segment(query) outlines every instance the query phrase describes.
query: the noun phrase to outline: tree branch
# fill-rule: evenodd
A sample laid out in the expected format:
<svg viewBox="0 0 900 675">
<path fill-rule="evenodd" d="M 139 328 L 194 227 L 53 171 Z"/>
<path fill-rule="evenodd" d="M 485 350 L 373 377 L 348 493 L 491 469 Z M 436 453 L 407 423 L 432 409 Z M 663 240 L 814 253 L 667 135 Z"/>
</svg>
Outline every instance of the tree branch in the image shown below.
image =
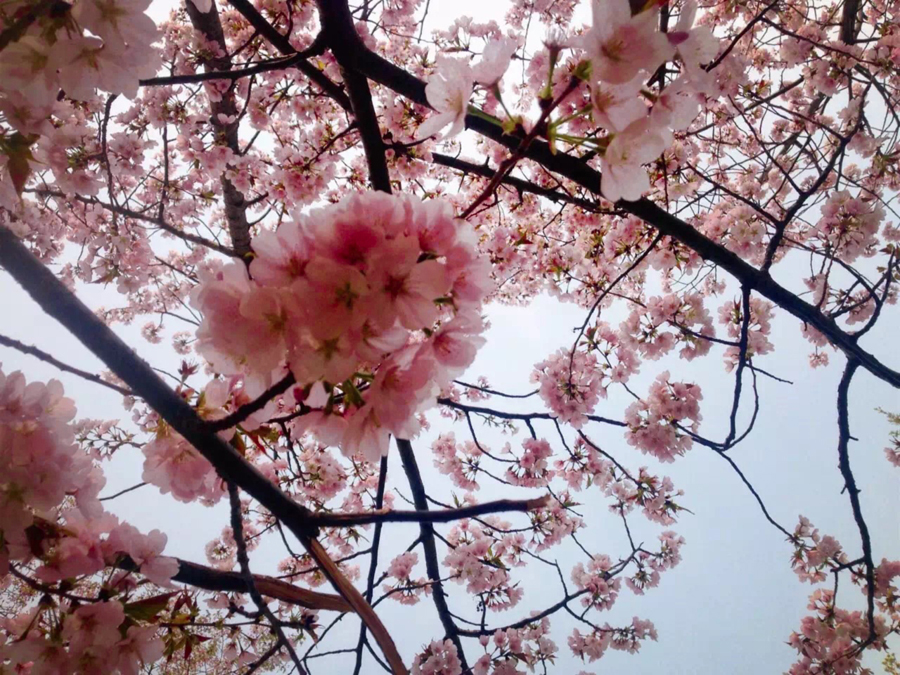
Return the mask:
<svg viewBox="0 0 900 675">
<path fill-rule="evenodd" d="M 441 580 L 434 529 L 430 522 L 420 522 L 420 532 L 428 577 L 432 582 L 432 598 L 446 635 L 456 646 L 463 672 L 468 670 L 467 660 L 459 637 L 460 632 L 451 615 Z M 396 443 L 409 484 L 415 506 L 418 511 L 423 513 L 429 511 L 427 495 L 411 444 L 408 440 L 396 439 Z"/>
<path fill-rule="evenodd" d="M 293 373 L 290 373 L 270 387 L 256 399 L 242 406 L 224 418 L 207 421 L 207 427 L 213 431 L 219 431 L 236 426 L 255 413 L 263 409 L 272 399 L 283 394 L 296 383 Z"/>
<path fill-rule="evenodd" d="M 125 396 L 132 396 L 133 392 L 125 388 L 110 382 L 104 380 L 98 375 L 76 368 L 58 360 L 50 354 L 32 346 L 27 345 L 14 339 L 0 334 L 0 345 L 6 346 L 15 349 L 20 352 L 32 356 L 53 366 L 65 372 L 71 373 L 88 381 L 104 386 Z"/>
<path fill-rule="evenodd" d="M 252 253 L 250 229 L 246 214 L 246 205 L 244 196 L 223 173 L 220 178 L 225 206 L 225 215 L 233 248 L 242 259 Z M 199 11 L 192 2 L 186 2 L 185 6 L 192 24 L 197 31 L 202 33 L 207 40 L 216 45 L 223 56 L 212 58 L 205 66 L 207 70 L 223 72 L 232 70 L 232 64 L 216 4 L 212 2 L 210 10 L 204 13 Z M 210 122 L 216 133 L 217 140 L 222 140 L 236 156 L 240 154 L 238 139 L 238 111 L 232 86 L 216 101 L 210 100 Z"/>
<path fill-rule="evenodd" d="M 271 25 L 248 0 L 229 0 L 229 4 L 237 10 L 251 25 L 264 38 L 278 51 L 283 55 L 290 56 L 297 53 L 290 41 Z M 352 109 L 350 100 L 342 88 L 333 82 L 317 68 L 304 59 L 294 65 L 306 77 L 315 84 L 326 94 L 346 110 Z"/>
<path fill-rule="evenodd" d="M 356 513 L 317 514 L 313 516 L 314 522 L 320 527 L 345 527 L 372 524 L 415 522 L 420 523 L 446 523 L 489 514 L 514 511 L 526 512 L 547 506 L 549 496 L 545 495 L 541 497 L 523 500 L 506 499 L 487 502 L 475 505 L 437 511 L 379 511 Z"/>
<path fill-rule="evenodd" d="M 382 523 L 378 522 L 374 529 L 371 550 L 371 557 L 366 586 L 365 595 L 367 602 L 372 603 L 377 570 L 382 530 Z M 388 466 L 387 456 L 383 456 L 380 461 L 379 474 L 375 503 L 376 509 L 381 509 L 383 505 Z M 361 622 L 356 651 L 356 657 L 353 675 L 359 675 L 362 664 L 363 648 L 366 637 L 366 625 Z"/>
<path fill-rule="evenodd" d="M 345 613 L 354 611 L 345 599 L 338 595 L 322 593 L 298 587 L 284 581 L 263 575 L 253 575 L 254 583 L 263 595 L 291 604 L 318 610 L 333 611 Z M 204 590 L 226 592 L 243 593 L 247 592 L 246 580 L 240 573 L 220 570 L 196 563 L 176 558 L 180 569 L 171 580 Z M 136 571 L 140 568 L 132 558 L 125 557 L 117 564 L 122 570 Z"/>
<path fill-rule="evenodd" d="M 859 497 L 860 492 L 850 465 L 848 448 L 851 437 L 849 423 L 849 387 L 859 364 L 853 360 L 848 360 L 838 388 L 837 404 L 839 435 L 838 449 L 840 470 L 845 482 L 845 487 L 849 497 L 853 514 L 861 539 L 865 569 L 867 604 L 867 620 L 869 633 L 866 644 L 873 642 L 876 638 L 874 611 L 875 577 L 875 567 L 869 530 L 862 513 Z"/>
<path fill-rule="evenodd" d="M 247 591 L 260 614 L 268 619 L 272 630 L 277 637 L 278 641 L 288 652 L 299 675 L 307 675 L 292 644 L 285 635 L 280 622 L 265 602 L 255 582 L 255 578 L 250 569 L 245 539 L 243 533 L 243 518 L 238 487 L 229 482 L 228 488 L 231 510 L 231 515 L 230 519 L 233 537 L 236 545 L 236 554 L 241 572 L 241 576 L 245 583 Z"/>
</svg>

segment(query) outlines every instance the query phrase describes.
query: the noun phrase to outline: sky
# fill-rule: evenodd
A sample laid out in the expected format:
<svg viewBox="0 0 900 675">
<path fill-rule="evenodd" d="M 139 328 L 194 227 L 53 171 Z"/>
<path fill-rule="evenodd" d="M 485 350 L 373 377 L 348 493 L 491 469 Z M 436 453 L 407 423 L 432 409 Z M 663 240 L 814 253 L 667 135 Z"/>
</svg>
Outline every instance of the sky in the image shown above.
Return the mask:
<svg viewBox="0 0 900 675">
<path fill-rule="evenodd" d="M 790 568 L 791 546 L 763 517 L 755 501 L 726 462 L 698 445 L 676 463 L 664 465 L 628 446 L 619 430 L 587 427 L 588 434 L 632 470 L 643 465 L 670 478 L 686 493 L 681 502 L 691 510 L 672 528 L 686 539 L 681 566 L 664 574 L 659 587 L 638 598 L 624 589 L 615 607 L 598 620 L 624 626 L 635 616 L 652 619 L 659 633 L 659 642 L 646 642 L 637 656 L 611 651 L 597 664 L 583 664 L 572 656 L 564 641 L 575 625 L 564 616 L 552 621 L 560 655 L 554 672 L 665 673 L 672 675 L 752 675 L 782 672 L 793 662 L 795 653 L 784 643 L 803 617 L 812 586 L 801 584 Z M 802 513 L 822 531 L 838 538 L 853 559 L 859 554 L 859 538 L 837 466 L 836 388 L 845 359 L 832 353 L 831 366 L 813 371 L 806 360 L 811 347 L 799 334 L 799 322 L 779 311 L 773 322 L 774 353 L 758 361 L 760 366 L 793 384 L 760 379 L 761 413 L 753 435 L 730 453 L 757 489 L 775 519 L 791 531 Z M 900 472 L 883 458 L 890 427 L 877 407 L 900 411 L 897 391 L 862 371 L 850 390 L 851 460 L 861 490 L 862 507 L 872 531 L 876 560 L 900 558 Z M 583 310 L 543 296 L 527 307 L 491 306 L 488 342 L 463 380 L 486 376 L 493 387 L 512 392 L 529 392 L 532 365 L 573 340 L 572 328 L 583 321 Z M 224 504 L 213 507 L 180 504 L 150 485 L 106 504 L 113 512 L 144 530 L 159 528 L 169 535 L 169 554 L 205 563 L 204 544 L 219 534 L 229 519 Z M 61 327 L 42 313 L 10 278 L 0 272 L 0 315 L 6 317 L 1 333 L 36 346 L 86 370 L 100 373 L 104 366 Z M 656 374 L 668 368 L 675 380 L 696 381 L 704 391 L 701 432 L 708 437 L 724 437 L 731 403 L 732 375 L 725 371 L 720 353 L 691 363 L 670 357 L 646 366 L 632 382 L 635 391 L 646 391 Z M 101 419 L 129 418 L 118 396 L 2 346 L 0 358 L 4 372 L 22 369 L 30 380 L 60 379 L 79 408 L 79 416 Z M 407 661 L 441 631 L 429 599 L 412 609 L 387 601 L 378 607 Z M 627 546 L 621 526 L 598 495 L 578 494 L 579 509 L 589 526 L 578 539 L 593 552 L 622 556 Z M 537 563 L 515 573 L 527 592 L 519 607 L 489 616 L 491 625 L 505 625 L 557 601 L 562 593 L 554 571 Z M 413 442 L 426 482 L 440 499 L 449 499 L 451 485 L 431 465 L 428 447 L 437 435 L 452 428 L 434 410 L 428 415 L 433 427 Z M 461 14 L 502 21 L 501 3 L 460 0 L 431 4 L 430 28 L 442 28 Z M 142 455 L 133 450 L 120 452 L 107 468 L 106 495 L 140 482 Z M 889 366 L 898 367 L 900 356 L 884 347 L 895 343 L 900 324 L 895 307 L 862 344 L 883 356 Z M 154 347 L 139 337 L 140 322 L 114 329 L 154 365 L 171 367 L 172 355 L 165 343 Z M 386 527 L 384 562 L 416 538 L 416 526 L 392 525 Z M 285 554 L 275 541 L 267 541 L 252 556 L 253 571 L 272 574 Z M 528 431 L 508 436 L 475 422 L 480 441 L 493 450 L 522 441 Z M 79 296 L 93 308 L 120 303 L 114 288 L 80 287 Z M 354 645 L 359 624 L 348 617 L 325 648 Z M 654 542 L 662 529 L 637 515 L 631 519 L 636 541 Z M 567 570 L 583 557 L 571 542 L 547 552 Z M 395 450 L 391 448 L 388 488 L 409 496 Z M 519 401 L 492 400 L 496 407 L 514 412 L 539 409 L 539 399 Z M 863 594 L 844 582 L 841 592 L 842 607 L 863 608 Z M 614 395 L 597 407 L 597 414 L 619 417 L 627 401 Z M 463 591 L 450 584 L 450 606 L 473 618 Z M 339 661 L 311 661 L 311 673 L 345 672 Z M 556 443 L 553 426 L 536 424 L 538 435 Z M 154 1 L 153 12 L 164 15 L 173 0 Z M 477 497 L 485 501 L 500 495 L 486 484 Z M 782 281 L 795 281 L 801 270 L 787 266 Z M 603 318 L 614 325 L 623 316 L 611 313 Z M 525 516 L 509 515 L 510 522 L 525 524 Z M 454 427 L 458 439 L 465 438 L 465 427 Z M 522 489 L 515 496 L 534 496 L 536 492 Z"/>
</svg>

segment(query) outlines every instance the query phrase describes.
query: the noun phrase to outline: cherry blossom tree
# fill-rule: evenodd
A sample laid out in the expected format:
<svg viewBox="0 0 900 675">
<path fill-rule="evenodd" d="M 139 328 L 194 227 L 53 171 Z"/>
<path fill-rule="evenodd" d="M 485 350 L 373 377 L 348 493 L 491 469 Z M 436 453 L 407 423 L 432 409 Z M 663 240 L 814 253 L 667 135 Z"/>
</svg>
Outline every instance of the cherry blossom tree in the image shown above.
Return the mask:
<svg viewBox="0 0 900 675">
<path fill-rule="evenodd" d="M 896 670 L 889 646 L 900 629 L 899 562 L 878 555 L 890 533 L 869 527 L 854 469 L 855 438 L 850 403 L 854 387 L 877 380 L 900 389 L 891 322 L 900 279 L 896 198 L 900 183 L 900 3 L 892 0 L 512 0 L 487 24 L 464 17 L 439 30 L 425 31 L 433 3 L 416 0 L 186 0 L 157 23 L 146 0 L 11 0 L 0 5 L 0 267 L 109 369 L 90 373 L 36 334 L 32 345 L 0 334 L 0 344 L 122 396 L 121 419 L 82 419 L 60 383 L 0 369 L 0 673 L 329 672 L 336 658 L 360 671 L 438 675 L 572 672 L 557 665 L 564 651 L 589 667 L 611 649 L 636 653 L 647 640 L 664 640 L 650 619 L 617 613 L 618 596 L 649 594 L 683 558 L 679 519 L 696 505 L 660 470 L 693 452 L 726 461 L 784 549 L 782 559 L 810 589 L 808 614 L 785 640 L 796 656 L 791 675 L 867 673 L 872 662 Z M 821 462 L 837 466 L 858 538 L 841 542 L 801 513 L 781 523 L 731 452 L 753 442 L 763 380 L 791 387 L 765 360 L 777 347 L 776 318 L 809 342 L 809 368 L 841 367 L 835 413 L 819 411 L 836 433 Z M 533 392 L 496 387 L 469 368 L 486 340 L 491 306 L 528 304 L 543 295 L 579 309 L 572 339 L 524 368 Z M 206 562 L 168 555 L 165 528 L 143 531 L 119 517 L 104 487 L 110 459 L 125 454 L 140 459 L 146 498 L 228 505 L 222 531 L 204 532 Z M 393 602 L 415 617 L 432 612 L 441 628 L 427 644 L 409 644 L 380 610 Z M 136 321 L 147 344 L 168 344 L 175 373 L 159 374 L 115 331 Z M 525 611 L 529 569 L 559 585 L 559 600 L 538 611 Z M 628 547 L 598 550 L 583 532 L 623 527 Z M 261 541 L 281 547 L 277 576 L 255 573 Z M 717 392 L 696 383 L 694 362 L 706 359 L 722 372 Z M 120 301 L 113 308 L 88 308 L 95 286 L 113 287 Z M 730 400 L 727 420 L 704 419 L 708 397 Z M 885 439 L 886 473 L 899 465 L 896 433 Z M 585 513 L 578 501 L 589 492 L 609 508 Z M 644 542 L 631 535 L 641 518 L 657 533 Z M 484 441 L 486 428 L 507 434 L 502 448 Z M 608 451 L 612 436 L 625 440 L 627 453 Z"/>
</svg>

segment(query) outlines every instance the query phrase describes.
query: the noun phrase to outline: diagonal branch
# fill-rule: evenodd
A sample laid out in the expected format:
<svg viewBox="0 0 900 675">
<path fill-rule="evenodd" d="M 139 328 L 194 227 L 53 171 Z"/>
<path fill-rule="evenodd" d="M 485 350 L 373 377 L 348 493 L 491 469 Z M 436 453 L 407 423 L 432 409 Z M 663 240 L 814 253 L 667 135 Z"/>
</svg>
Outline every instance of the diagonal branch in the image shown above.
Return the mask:
<svg viewBox="0 0 900 675">
<path fill-rule="evenodd" d="M 283 394 L 296 383 L 293 373 L 289 374 L 271 386 L 256 399 L 242 406 L 224 418 L 211 420 L 207 424 L 209 429 L 213 431 L 219 431 L 231 428 L 241 423 L 255 413 L 263 409 L 272 399 Z"/>
<path fill-rule="evenodd" d="M 6 346 L 25 354 L 30 355 L 53 366 L 65 372 L 71 373 L 88 381 L 104 386 L 125 396 L 130 396 L 134 393 L 125 388 L 102 379 L 100 376 L 77 368 L 60 361 L 48 353 L 35 347 L 27 345 L 14 339 L 0 334 L 0 345 Z"/>
<path fill-rule="evenodd" d="M 340 595 L 327 594 L 305 589 L 275 578 L 262 575 L 253 575 L 253 580 L 261 594 L 286 603 L 316 610 L 334 611 L 345 613 L 354 611 Z M 240 593 L 247 592 L 246 580 L 240 573 L 218 570 L 210 567 L 176 558 L 180 569 L 171 580 L 204 590 Z M 138 565 L 132 560 L 127 558 L 119 562 L 119 567 L 126 570 L 138 570 Z"/>
<path fill-rule="evenodd" d="M 243 519 L 239 491 L 235 484 L 228 482 L 228 488 L 231 510 L 231 525 L 233 537 L 236 544 L 236 553 L 241 572 L 241 576 L 245 583 L 247 591 L 260 614 L 268 620 L 272 631 L 277 637 L 280 644 L 284 646 L 295 666 L 299 675 L 307 675 L 291 642 L 286 636 L 280 622 L 261 595 L 249 566 L 249 559 L 243 532 Z"/>
<path fill-rule="evenodd" d="M 285 56 L 291 56 L 297 53 L 290 41 L 268 22 L 248 0 L 229 0 L 229 4 L 242 14 L 255 30 L 264 38 L 280 53 Z M 294 66 L 306 77 L 315 84 L 326 94 L 346 110 L 351 110 L 351 102 L 347 95 L 341 87 L 333 82 L 318 68 L 304 59 L 297 62 Z"/>
</svg>

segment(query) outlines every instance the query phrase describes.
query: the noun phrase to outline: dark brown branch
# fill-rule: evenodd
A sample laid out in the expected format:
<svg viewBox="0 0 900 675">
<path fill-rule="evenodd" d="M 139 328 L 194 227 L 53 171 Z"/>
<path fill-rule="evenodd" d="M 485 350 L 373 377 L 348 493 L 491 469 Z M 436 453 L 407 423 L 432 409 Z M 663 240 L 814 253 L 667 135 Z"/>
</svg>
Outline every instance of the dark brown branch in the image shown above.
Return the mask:
<svg viewBox="0 0 900 675">
<path fill-rule="evenodd" d="M 342 71 L 351 101 L 354 116 L 358 125 L 369 170 L 369 176 L 373 189 L 391 194 L 390 178 L 385 155 L 385 147 L 373 103 L 371 93 L 367 79 L 353 70 L 343 69 Z M 341 40 L 340 34 L 330 36 L 331 43 Z"/>
<path fill-rule="evenodd" d="M 320 3 L 320 10 L 323 27 L 322 31 L 323 41 L 332 52 L 340 65 L 349 96 L 354 117 L 358 125 L 369 170 L 371 185 L 376 190 L 391 193 L 390 177 L 385 156 L 385 147 L 374 107 L 369 84 L 365 76 L 348 67 L 349 63 L 343 49 L 345 38 L 346 26 L 343 21 L 336 21 L 333 12 L 323 11 Z"/>
<path fill-rule="evenodd" d="M 297 53 L 290 41 L 273 27 L 248 0 L 229 0 L 229 4 L 242 14 L 252 27 L 278 51 L 286 57 Z M 351 110 L 352 108 L 350 100 L 342 88 L 333 82 L 315 66 L 304 59 L 298 62 L 295 66 L 300 72 L 345 110 Z"/>
<path fill-rule="evenodd" d="M 316 514 L 313 518 L 318 527 L 345 527 L 372 524 L 413 522 L 420 523 L 445 523 L 490 514 L 515 511 L 526 512 L 547 506 L 549 497 L 545 495 L 537 498 L 523 500 L 503 499 L 465 507 L 435 511 L 378 511 L 359 513 Z"/>
<path fill-rule="evenodd" d="M 845 44 L 850 45 L 855 43 L 858 32 L 857 19 L 860 4 L 859 0 L 845 0 L 843 4 L 841 23 L 841 39 Z"/>
<path fill-rule="evenodd" d="M 230 504 L 230 520 L 233 536 L 236 546 L 236 555 L 241 572 L 240 573 L 249 594 L 259 613 L 269 621 L 271 629 L 277 637 L 279 643 L 284 646 L 295 666 L 299 675 L 307 675 L 292 644 L 287 638 L 279 621 L 261 595 L 249 566 L 249 558 L 243 532 L 243 517 L 241 511 L 241 506 L 239 489 L 234 484 L 229 482 L 228 489 Z"/>
<path fill-rule="evenodd" d="M 0 335 L 0 345 L 12 348 L 22 353 L 30 355 L 55 367 L 62 371 L 70 373 L 91 382 L 104 386 L 125 396 L 130 396 L 134 393 L 125 388 L 102 379 L 99 375 L 87 372 L 64 363 L 58 360 L 50 354 L 32 346 L 27 345 L 15 339 Z"/>
<path fill-rule="evenodd" d="M 503 178 L 502 183 L 515 188 L 520 191 L 534 194 L 558 203 L 569 203 L 580 207 L 585 210 L 593 212 L 598 210 L 598 205 L 588 200 L 572 196 L 549 188 L 545 188 L 529 181 L 508 175 Z M 491 179 L 496 175 L 496 171 L 487 166 L 478 164 L 439 153 L 432 153 L 432 160 L 437 164 L 458 170 L 466 174 L 475 175 L 486 178 Z"/>
<path fill-rule="evenodd" d="M 446 636 L 455 644 L 462 666 L 463 673 L 469 669 L 460 638 L 460 632 L 451 615 L 441 579 L 434 528 L 430 522 L 420 522 L 420 532 L 428 577 L 433 582 L 432 591 L 432 598 Z M 411 444 L 408 440 L 395 439 L 404 470 L 408 480 L 414 504 L 419 512 L 429 512 L 427 495 Z"/>
<path fill-rule="evenodd" d="M 536 420 L 551 420 L 556 419 L 549 413 L 514 413 L 494 410 L 494 409 L 464 404 L 445 398 L 439 398 L 437 402 L 450 408 L 465 412 L 495 417 L 502 419 L 527 421 Z M 621 427 L 626 427 L 627 423 L 612 419 L 589 414 L 587 418 L 591 421 Z"/>
<path fill-rule="evenodd" d="M 284 70 L 294 67 L 305 58 L 305 54 L 299 52 L 291 57 L 279 58 L 231 70 L 217 71 L 158 77 L 144 79 L 139 81 L 140 86 L 168 86 L 186 84 L 192 84 L 215 80 L 234 80 L 271 71 Z"/>
<path fill-rule="evenodd" d="M 839 466 L 851 504 L 853 515 L 860 535 L 865 565 L 866 593 L 867 597 L 867 619 L 869 634 L 865 644 L 871 644 L 876 638 L 874 611 L 875 579 L 875 566 L 870 535 L 867 524 L 863 516 L 859 496 L 860 492 L 850 465 L 849 454 L 849 442 L 851 438 L 849 422 L 849 387 L 859 364 L 852 360 L 848 360 L 838 388 L 837 403 L 839 435 L 838 449 L 839 459 Z"/>
<path fill-rule="evenodd" d="M 142 482 L 121 490 L 111 495 L 104 497 L 99 497 L 98 501 L 109 501 L 117 498 L 125 494 L 128 494 L 149 484 L 145 482 Z"/>
<path fill-rule="evenodd" d="M 262 594 L 286 603 L 318 610 L 333 611 L 345 613 L 353 611 L 345 599 L 338 595 L 321 593 L 298 587 L 284 581 L 263 575 L 253 575 L 254 582 Z M 176 558 L 180 569 L 171 580 L 204 590 L 226 592 L 243 593 L 247 592 L 247 584 L 243 576 L 237 572 L 223 571 L 210 567 Z M 122 570 L 137 571 L 139 566 L 132 560 L 126 557 L 117 564 Z"/>
<path fill-rule="evenodd" d="M 233 248 L 240 257 L 244 258 L 252 253 L 250 228 L 246 213 L 246 205 L 244 196 L 223 173 L 220 179 L 225 207 L 225 215 Z M 216 4 L 212 2 L 210 10 L 204 13 L 199 11 L 192 2 L 186 2 L 185 6 L 193 27 L 211 43 L 216 45 L 223 56 L 211 58 L 205 65 L 206 70 L 216 72 L 232 71 L 232 64 Z M 236 156 L 240 154 L 238 139 L 238 111 L 233 86 L 223 93 L 218 101 L 210 100 L 210 123 L 215 131 L 217 140 L 223 141 Z M 222 121 L 226 117 L 231 121 Z"/>
<path fill-rule="evenodd" d="M 242 406 L 224 418 L 211 420 L 207 424 L 209 429 L 213 431 L 219 431 L 236 426 L 255 413 L 261 410 L 273 399 L 285 393 L 296 381 L 293 374 L 290 373 L 270 387 L 256 399 Z"/>
</svg>

